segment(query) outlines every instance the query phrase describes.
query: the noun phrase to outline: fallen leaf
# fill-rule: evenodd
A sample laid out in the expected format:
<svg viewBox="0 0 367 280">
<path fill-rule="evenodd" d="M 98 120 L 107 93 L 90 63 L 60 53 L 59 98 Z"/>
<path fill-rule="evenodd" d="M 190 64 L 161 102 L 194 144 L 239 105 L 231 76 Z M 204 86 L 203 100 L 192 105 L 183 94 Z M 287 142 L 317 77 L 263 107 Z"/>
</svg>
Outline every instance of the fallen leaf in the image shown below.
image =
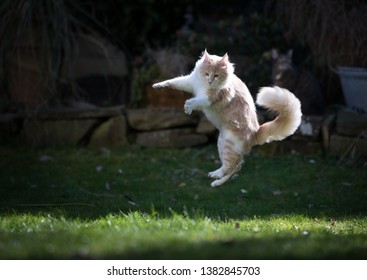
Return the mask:
<svg viewBox="0 0 367 280">
<path fill-rule="evenodd" d="M 282 191 L 278 190 L 277 191 L 273 191 L 272 193 L 275 197 L 276 196 L 282 195 Z"/>
<path fill-rule="evenodd" d="M 39 157 L 38 161 L 42 162 L 46 162 L 53 161 L 54 159 L 54 158 L 48 155 L 44 155 L 40 157 Z"/>
<path fill-rule="evenodd" d="M 95 168 L 96 172 L 100 173 L 103 169 L 103 167 L 104 166 L 100 165 Z"/>
<path fill-rule="evenodd" d="M 237 173 L 233 175 L 232 174 L 231 180 L 236 180 L 239 176 Z"/>
</svg>

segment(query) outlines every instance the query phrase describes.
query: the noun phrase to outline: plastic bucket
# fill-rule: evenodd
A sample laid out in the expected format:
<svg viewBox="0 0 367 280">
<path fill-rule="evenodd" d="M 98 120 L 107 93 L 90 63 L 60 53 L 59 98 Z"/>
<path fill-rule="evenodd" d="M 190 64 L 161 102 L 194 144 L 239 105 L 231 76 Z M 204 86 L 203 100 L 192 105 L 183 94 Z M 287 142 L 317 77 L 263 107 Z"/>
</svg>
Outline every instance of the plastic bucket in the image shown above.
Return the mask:
<svg viewBox="0 0 367 280">
<path fill-rule="evenodd" d="M 367 68 L 345 67 L 338 67 L 338 73 L 340 77 L 345 99 L 346 103 L 348 107 L 355 108 L 367 112 Z"/>
</svg>

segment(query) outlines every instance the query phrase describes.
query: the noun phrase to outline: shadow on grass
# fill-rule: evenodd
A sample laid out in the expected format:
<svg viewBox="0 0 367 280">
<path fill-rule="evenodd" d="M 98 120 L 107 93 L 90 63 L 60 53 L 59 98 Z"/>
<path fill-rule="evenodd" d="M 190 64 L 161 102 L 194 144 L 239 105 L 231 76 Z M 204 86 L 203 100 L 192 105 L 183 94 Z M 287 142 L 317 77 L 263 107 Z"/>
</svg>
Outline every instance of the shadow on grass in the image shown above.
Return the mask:
<svg viewBox="0 0 367 280">
<path fill-rule="evenodd" d="M 48 240 L 37 234 L 28 234 L 27 238 L 34 244 L 25 246 L 23 251 L 16 248 L 15 252 L 7 250 L 0 254 L 0 259 L 124 259 L 134 260 L 145 259 L 214 259 L 285 259 L 289 260 L 296 259 L 365 259 L 367 255 L 366 236 L 362 234 L 352 234 L 347 237 L 343 235 L 338 236 L 330 234 L 313 236 L 301 236 L 286 235 L 280 236 L 273 235 L 259 237 L 237 238 L 222 239 L 214 241 L 202 241 L 196 242 L 185 239 L 181 240 L 169 239 L 162 243 L 156 244 L 152 242 L 148 244 L 143 243 L 139 246 L 132 245 L 120 250 L 118 245 L 125 242 L 119 238 L 114 238 L 106 249 L 94 250 L 95 244 L 88 244 L 81 236 L 79 240 L 75 240 L 75 235 L 63 231 L 61 239 L 59 233 L 53 233 L 58 236 L 47 235 Z"/>
<path fill-rule="evenodd" d="M 253 156 L 248 157 L 243 169 L 235 179 L 218 188 L 209 188 L 210 180 L 206 175 L 208 171 L 216 168 L 219 164 L 215 146 L 182 150 L 154 149 L 146 149 L 131 147 L 104 153 L 94 151 L 69 149 L 32 151 L 28 150 L 0 149 L 0 211 L 3 215 L 7 213 L 45 213 L 83 219 L 93 219 L 113 213 L 127 213 L 134 211 L 149 213 L 156 211 L 162 217 L 171 215 L 172 210 L 178 213 L 187 212 L 192 215 L 198 212 L 217 219 L 238 219 L 258 216 L 277 216 L 287 214 L 298 214 L 314 217 L 327 217 L 334 218 L 357 215 L 362 216 L 367 214 L 367 190 L 364 185 L 367 180 L 366 168 L 362 166 L 338 166 L 334 160 L 318 156 L 306 157 L 299 155 L 288 155 L 268 158 Z"/>
<path fill-rule="evenodd" d="M 356 239 L 361 240 L 365 239 L 365 235 L 355 235 L 350 237 L 347 242 L 345 237 L 327 236 L 320 237 L 307 240 L 307 237 L 277 237 L 236 239 L 225 240 L 217 242 L 183 243 L 178 249 L 176 244 L 173 250 L 171 245 L 166 248 L 155 248 L 144 251 L 131 250 L 121 255 L 117 254 L 105 255 L 101 258 L 108 259 L 199 259 L 276 259 L 286 259 L 290 260 L 295 259 L 365 259 L 367 255 L 367 247 L 361 248 L 355 241 Z M 344 247 L 341 250 L 340 246 L 333 245 L 343 243 Z"/>
</svg>

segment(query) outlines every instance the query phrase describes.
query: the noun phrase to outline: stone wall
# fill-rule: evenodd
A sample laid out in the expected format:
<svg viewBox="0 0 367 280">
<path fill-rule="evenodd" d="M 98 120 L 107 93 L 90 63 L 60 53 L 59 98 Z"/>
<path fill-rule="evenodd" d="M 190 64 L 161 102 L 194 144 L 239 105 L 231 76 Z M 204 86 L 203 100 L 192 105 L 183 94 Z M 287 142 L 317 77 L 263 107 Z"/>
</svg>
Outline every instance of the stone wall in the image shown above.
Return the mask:
<svg viewBox="0 0 367 280">
<path fill-rule="evenodd" d="M 216 130 L 206 119 L 202 113 L 196 112 L 190 116 L 185 114 L 181 108 L 152 108 L 126 109 L 122 106 L 105 108 L 71 109 L 44 110 L 30 114 L 8 114 L 0 116 L 0 133 L 8 135 L 21 136 L 22 141 L 26 144 L 33 147 L 82 146 L 93 148 L 108 148 L 133 144 L 148 147 L 182 148 L 203 145 L 210 142 L 215 143 L 217 134 Z M 358 158 L 367 156 L 367 115 L 344 109 L 324 116 L 304 116 L 301 125 L 294 135 L 285 140 L 264 145 L 255 148 L 255 152 L 268 155 L 292 152 L 312 154 L 322 151 L 343 158 Z M 262 119 L 261 112 L 259 118 Z"/>
<path fill-rule="evenodd" d="M 180 148 L 196 146 L 206 144 L 209 140 L 209 136 L 215 132 L 215 128 L 208 121 L 207 124 L 203 124 L 205 118 L 200 114 L 186 115 L 181 109 L 169 108 L 146 108 L 144 109 L 133 109 L 127 110 L 127 119 L 129 126 L 135 131 L 132 133 L 135 137 L 135 142 L 141 146 L 154 147 L 176 147 Z"/>
<path fill-rule="evenodd" d="M 85 146 L 93 148 L 108 148 L 135 143 L 142 146 L 151 147 L 175 147 L 179 148 L 196 146 L 206 144 L 215 132 L 215 128 L 207 122 L 201 114 L 186 115 L 182 110 L 174 108 L 164 108 L 126 109 L 122 106 L 106 108 L 70 109 L 54 109 L 42 110 L 28 114 L 24 113 L 18 114 L 8 114 L 0 116 L 0 133 L 12 136 L 20 136 L 23 142 L 29 146 L 36 147 L 79 146 Z"/>
<path fill-rule="evenodd" d="M 303 116 L 301 125 L 294 135 L 285 140 L 277 142 L 273 142 L 256 148 L 259 153 L 269 155 L 283 153 L 292 153 L 313 154 L 322 152 L 336 157 L 340 160 L 356 160 L 360 159 L 367 160 L 367 114 L 361 113 L 347 109 L 341 109 L 322 116 Z"/>
</svg>

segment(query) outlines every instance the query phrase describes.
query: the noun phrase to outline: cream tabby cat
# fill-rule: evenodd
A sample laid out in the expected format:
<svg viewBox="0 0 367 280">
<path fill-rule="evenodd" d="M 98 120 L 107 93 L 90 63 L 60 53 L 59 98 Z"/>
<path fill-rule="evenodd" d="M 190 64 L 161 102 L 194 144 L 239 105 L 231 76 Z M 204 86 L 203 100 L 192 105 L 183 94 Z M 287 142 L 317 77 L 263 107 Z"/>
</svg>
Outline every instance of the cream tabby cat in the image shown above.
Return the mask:
<svg viewBox="0 0 367 280">
<path fill-rule="evenodd" d="M 220 132 L 218 139 L 218 149 L 222 166 L 218 169 L 209 173 L 209 177 L 217 179 L 210 184 L 213 188 L 226 182 L 232 175 L 240 170 L 243 162 L 243 156 L 250 151 L 251 147 L 275 140 L 281 140 L 294 133 L 301 121 L 301 105 L 299 101 L 292 93 L 285 89 L 277 87 L 266 87 L 261 89 L 257 97 L 257 104 L 277 112 L 278 116 L 273 120 L 260 126 L 257 119 L 256 108 L 252 97 L 247 87 L 234 73 L 234 66 L 229 61 L 227 53 L 222 57 L 208 54 L 205 49 L 203 56 L 197 61 L 194 69 L 189 75 L 178 77 L 154 84 L 153 88 L 162 88 L 167 87 L 192 93 L 194 97 L 187 100 L 184 106 L 185 113 L 190 114 L 194 110 L 202 110 L 208 119 Z"/>
</svg>

